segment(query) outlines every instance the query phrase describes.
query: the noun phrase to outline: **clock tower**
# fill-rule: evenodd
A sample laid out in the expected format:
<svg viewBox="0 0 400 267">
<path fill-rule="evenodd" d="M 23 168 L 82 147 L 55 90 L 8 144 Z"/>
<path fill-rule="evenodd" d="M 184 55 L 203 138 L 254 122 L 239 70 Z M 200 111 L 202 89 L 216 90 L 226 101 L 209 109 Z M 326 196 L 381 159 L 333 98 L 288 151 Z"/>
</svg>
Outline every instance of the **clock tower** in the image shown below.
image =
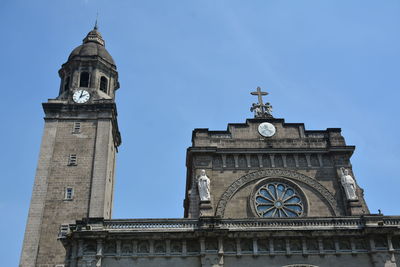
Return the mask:
<svg viewBox="0 0 400 267">
<path fill-rule="evenodd" d="M 115 101 L 115 92 L 119 88 L 118 77 L 115 62 L 105 48 L 105 42 L 98 30 L 96 25 L 83 40 L 83 44 L 74 49 L 59 71 L 61 82 L 58 97 L 43 103 L 45 126 L 40 151 L 20 262 L 20 267 L 43 267 L 64 266 L 65 250 L 61 243 L 57 240 L 60 228 L 83 218 L 92 218 L 101 217 L 107 219 L 111 218 L 113 201 L 113 195 L 116 151 L 121 142 L 117 119 L 117 111 Z"/>
</svg>

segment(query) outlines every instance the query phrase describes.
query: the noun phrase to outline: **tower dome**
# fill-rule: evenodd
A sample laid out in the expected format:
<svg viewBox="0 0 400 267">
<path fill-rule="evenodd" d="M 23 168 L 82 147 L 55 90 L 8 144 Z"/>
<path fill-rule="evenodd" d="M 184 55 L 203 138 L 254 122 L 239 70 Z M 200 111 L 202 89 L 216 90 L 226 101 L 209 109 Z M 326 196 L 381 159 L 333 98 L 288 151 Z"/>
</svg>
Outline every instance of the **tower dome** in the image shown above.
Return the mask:
<svg viewBox="0 0 400 267">
<path fill-rule="evenodd" d="M 89 32 L 83 40 L 83 44 L 75 48 L 68 57 L 68 61 L 72 60 L 76 58 L 89 57 L 99 57 L 111 64 L 115 67 L 115 62 L 111 56 L 105 48 L 105 42 L 102 37 L 96 25 L 93 30 Z"/>
<path fill-rule="evenodd" d="M 91 99 L 113 99 L 115 96 L 115 91 L 119 88 L 117 68 L 114 60 L 105 48 L 105 42 L 97 28 L 97 22 L 95 26 L 85 37 L 82 44 L 74 49 L 69 56 L 67 62 L 63 64 L 59 71 L 59 75 L 61 79 L 59 98 L 62 99 L 71 99 L 71 95 L 80 88 L 85 88 L 86 91 L 92 95 Z"/>
</svg>

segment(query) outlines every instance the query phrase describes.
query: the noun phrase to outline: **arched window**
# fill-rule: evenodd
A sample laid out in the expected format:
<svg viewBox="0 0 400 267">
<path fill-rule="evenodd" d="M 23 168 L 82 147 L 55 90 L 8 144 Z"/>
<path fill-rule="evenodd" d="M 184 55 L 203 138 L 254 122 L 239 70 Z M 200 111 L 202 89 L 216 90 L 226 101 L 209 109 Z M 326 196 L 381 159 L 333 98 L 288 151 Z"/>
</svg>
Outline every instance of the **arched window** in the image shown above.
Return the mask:
<svg viewBox="0 0 400 267">
<path fill-rule="evenodd" d="M 64 84 L 64 91 L 67 91 L 69 89 L 70 77 L 67 77 Z"/>
<path fill-rule="evenodd" d="M 80 87 L 89 87 L 89 73 L 87 72 L 82 72 L 80 76 Z"/>
<path fill-rule="evenodd" d="M 107 91 L 108 79 L 106 77 L 102 76 L 100 80 L 100 90 L 106 93 L 107 93 Z"/>
</svg>

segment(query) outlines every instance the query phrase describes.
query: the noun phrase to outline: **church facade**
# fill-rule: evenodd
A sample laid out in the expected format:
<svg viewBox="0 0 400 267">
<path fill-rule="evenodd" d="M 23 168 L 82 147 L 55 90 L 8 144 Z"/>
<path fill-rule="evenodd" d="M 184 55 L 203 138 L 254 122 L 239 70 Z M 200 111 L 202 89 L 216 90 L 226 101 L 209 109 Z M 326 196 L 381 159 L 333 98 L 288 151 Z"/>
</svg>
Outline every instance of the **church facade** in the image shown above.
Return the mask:
<svg viewBox="0 0 400 267">
<path fill-rule="evenodd" d="M 59 72 L 61 79 L 59 96 L 44 103 L 45 125 L 41 148 L 20 262 L 20 267 L 70 267 L 181 266 L 199 266 L 310 267 L 344 266 L 387 267 L 400 266 L 400 217 L 371 214 L 364 199 L 363 191 L 357 184 L 350 160 L 356 147 L 347 144 L 338 127 L 315 131 L 307 130 L 303 123 L 288 123 L 272 116 L 272 105 L 263 102 L 263 96 L 268 95 L 259 88 L 253 93 L 259 100 L 251 106 L 254 116 L 241 123 L 229 123 L 226 130 L 194 129 L 192 136 L 192 145 L 187 150 L 187 172 L 183 219 L 111 219 L 114 182 L 115 158 L 121 138 L 118 128 L 115 92 L 119 87 L 116 64 L 105 48 L 105 43 L 96 27 L 85 38 L 82 45 L 74 49 Z"/>
</svg>

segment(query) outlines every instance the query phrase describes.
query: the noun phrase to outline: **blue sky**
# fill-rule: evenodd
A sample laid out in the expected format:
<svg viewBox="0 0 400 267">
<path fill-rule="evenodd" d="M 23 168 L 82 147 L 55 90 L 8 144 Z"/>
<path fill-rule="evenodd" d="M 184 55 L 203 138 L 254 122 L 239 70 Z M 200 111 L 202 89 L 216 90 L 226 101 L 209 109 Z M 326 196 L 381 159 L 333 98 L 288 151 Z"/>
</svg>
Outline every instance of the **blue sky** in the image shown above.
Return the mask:
<svg viewBox="0 0 400 267">
<path fill-rule="evenodd" d="M 185 179 L 185 154 L 191 140 L 191 131 L 195 128 L 226 129 L 227 123 L 244 121 L 252 116 L 248 109 L 255 98 L 248 93 L 258 86 L 269 92 L 268 101 L 274 106 L 274 116 L 290 122 L 304 122 L 307 129 L 341 128 L 348 144 L 357 146 L 352 162 L 358 184 L 365 190 L 365 197 L 372 213 L 381 208 L 384 214 L 400 214 L 398 203 L 400 152 L 398 101 L 400 97 L 399 73 L 400 69 L 400 2 L 395 0 L 375 1 L 362 0 L 301 1 L 269 0 L 240 1 L 236 0 L 169 1 L 153 0 L 129 1 L 91 0 L 43 1 L 0 0 L 1 60 L 0 71 L 2 105 L 0 105 L 2 132 L 1 144 L 4 150 L 1 154 L 2 181 L 0 204 L 2 236 L 0 246 L 2 266 L 16 266 L 19 257 L 39 150 L 43 124 L 41 103 L 57 96 L 59 85 L 58 70 L 74 47 L 78 46 L 92 27 L 98 10 L 100 31 L 106 41 L 106 47 L 117 63 L 121 86 L 117 96 L 120 128 L 123 142 L 118 155 L 114 218 L 182 217 Z"/>
</svg>

